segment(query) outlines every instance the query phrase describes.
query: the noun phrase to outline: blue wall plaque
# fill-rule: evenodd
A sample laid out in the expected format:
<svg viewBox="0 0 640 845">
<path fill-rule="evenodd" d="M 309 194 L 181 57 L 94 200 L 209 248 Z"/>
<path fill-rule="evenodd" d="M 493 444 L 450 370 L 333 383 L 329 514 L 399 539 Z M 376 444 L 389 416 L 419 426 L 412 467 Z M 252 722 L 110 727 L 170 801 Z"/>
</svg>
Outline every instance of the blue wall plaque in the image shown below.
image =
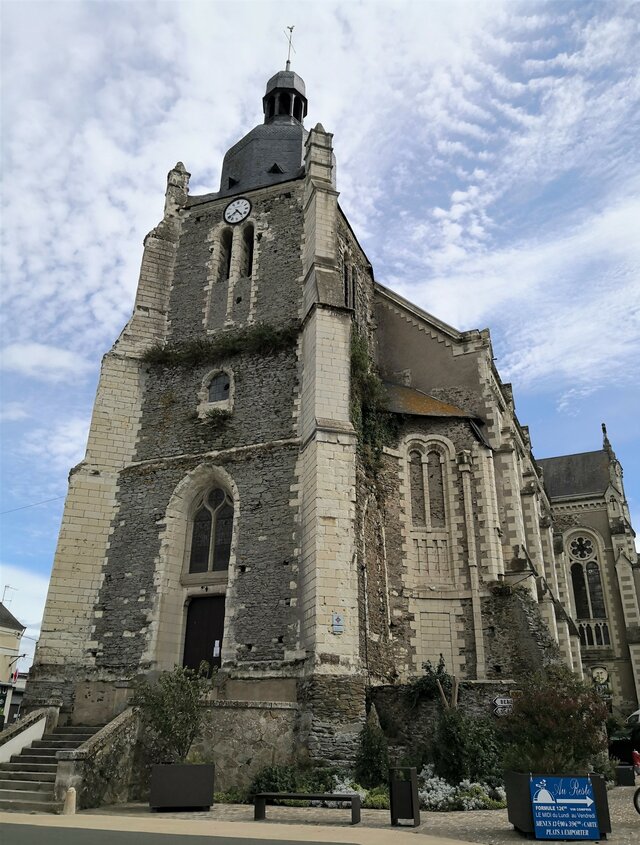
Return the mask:
<svg viewBox="0 0 640 845">
<path fill-rule="evenodd" d="M 601 839 L 592 785 L 588 777 L 539 777 L 530 777 L 531 806 L 536 839 Z"/>
</svg>

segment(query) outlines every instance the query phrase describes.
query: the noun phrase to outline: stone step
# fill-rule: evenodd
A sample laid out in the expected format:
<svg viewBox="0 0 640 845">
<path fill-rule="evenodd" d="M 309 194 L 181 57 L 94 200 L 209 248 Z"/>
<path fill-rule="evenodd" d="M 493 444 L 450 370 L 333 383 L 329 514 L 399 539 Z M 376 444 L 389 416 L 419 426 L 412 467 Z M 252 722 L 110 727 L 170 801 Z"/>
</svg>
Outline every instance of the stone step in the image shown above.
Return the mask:
<svg viewBox="0 0 640 845">
<path fill-rule="evenodd" d="M 37 812 L 47 812 L 54 813 L 59 811 L 61 806 L 58 802 L 51 801 L 47 802 L 43 802 L 28 800 L 20 800 L 3 798 L 0 794 L 0 811 L 11 811 L 24 813 Z"/>
<path fill-rule="evenodd" d="M 31 791 L 39 793 L 44 793 L 53 796 L 54 781 L 46 782 L 42 782 L 30 780 L 22 780 L 16 777 L 9 778 L 0 778 L 0 793 L 6 790 L 13 791 Z M 20 773 L 14 773 L 17 775 Z"/>
<path fill-rule="evenodd" d="M 42 738 L 44 739 L 32 741 L 31 749 L 48 748 L 62 749 L 70 748 L 72 749 L 77 747 L 82 743 L 76 740 Z"/>
<path fill-rule="evenodd" d="M 31 764 L 47 763 L 54 766 L 58 765 L 55 757 L 55 752 L 49 755 L 40 755 L 30 754 L 12 755 L 10 762 L 22 764 L 22 763 Z"/>
<path fill-rule="evenodd" d="M 20 756 L 24 755 L 33 756 L 54 756 L 61 749 L 48 747 L 44 747 L 36 747 L 38 748 L 31 747 L 23 749 L 19 755 L 12 755 L 15 756 Z"/>
<path fill-rule="evenodd" d="M 44 803 L 53 801 L 53 789 L 47 792 L 31 791 L 15 789 L 0 789 L 0 803 L 3 801 L 28 801 L 34 803 Z"/>
<path fill-rule="evenodd" d="M 39 773 L 43 772 L 55 774 L 57 769 L 57 762 L 46 763 L 40 762 L 33 763 L 26 761 L 22 757 L 18 757 L 18 762 L 0 763 L 0 771 L 20 772 L 19 771 Z"/>
<path fill-rule="evenodd" d="M 13 769 L 0 769 L 0 780 L 7 777 L 21 781 L 44 782 L 54 783 L 56 776 L 55 766 L 52 771 L 27 771 L 19 768 Z M 11 765 L 18 765 L 16 764 L 8 764 Z"/>
<path fill-rule="evenodd" d="M 69 734 L 81 734 L 85 733 L 92 735 L 102 729 L 105 725 L 93 726 L 80 726 L 67 725 L 63 726 L 60 726 L 54 729 L 53 733 L 56 734 L 62 733 Z"/>
</svg>

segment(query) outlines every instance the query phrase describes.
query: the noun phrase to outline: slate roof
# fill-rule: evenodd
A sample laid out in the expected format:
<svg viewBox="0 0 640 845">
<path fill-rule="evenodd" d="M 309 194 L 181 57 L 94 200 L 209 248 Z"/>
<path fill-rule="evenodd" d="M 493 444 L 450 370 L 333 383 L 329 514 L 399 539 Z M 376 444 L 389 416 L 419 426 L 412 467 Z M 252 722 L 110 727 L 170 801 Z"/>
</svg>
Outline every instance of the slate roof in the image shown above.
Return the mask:
<svg viewBox="0 0 640 845">
<path fill-rule="evenodd" d="M 610 458 L 607 452 L 602 450 L 536 460 L 543 470 L 545 486 L 551 498 L 578 496 L 604 493 L 610 482 L 609 466 Z"/>
<path fill-rule="evenodd" d="M 422 416 L 441 417 L 475 418 L 474 414 L 455 406 L 439 400 L 419 390 L 384 381 L 384 386 L 388 396 L 388 410 L 394 413 L 398 413 Z"/>
<path fill-rule="evenodd" d="M 26 627 L 19 622 L 4 605 L 0 601 L 0 628 L 5 628 L 18 631 L 24 631 Z"/>
</svg>

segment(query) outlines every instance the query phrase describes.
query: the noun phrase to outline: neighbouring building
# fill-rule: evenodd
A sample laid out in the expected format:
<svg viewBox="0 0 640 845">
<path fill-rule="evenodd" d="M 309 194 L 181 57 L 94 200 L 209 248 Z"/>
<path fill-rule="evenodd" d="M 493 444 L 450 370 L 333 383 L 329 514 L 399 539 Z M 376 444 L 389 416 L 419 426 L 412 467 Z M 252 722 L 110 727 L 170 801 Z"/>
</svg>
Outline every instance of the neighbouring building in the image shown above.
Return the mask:
<svg viewBox="0 0 640 845">
<path fill-rule="evenodd" d="M 17 667 L 17 662 L 22 655 L 20 650 L 22 637 L 26 627 L 18 621 L 4 604 L 0 602 L 0 731 L 7 724 L 11 722 L 22 694 L 23 684 L 18 684 L 19 674 Z M 16 687 L 20 689 L 16 694 Z"/>
<path fill-rule="evenodd" d="M 219 192 L 191 197 L 188 173 L 180 161 L 168 176 L 163 220 L 146 236 L 134 313 L 103 362 L 85 458 L 72 472 L 41 634 L 27 692 L 29 707 L 60 700 L 65 719 L 99 725 L 124 708 L 135 676 L 205 660 L 220 668 L 211 709 L 210 741 L 227 763 L 250 767 L 302 753 L 338 761 L 350 760 L 370 685 L 399 685 L 442 656 L 451 672 L 488 690 L 551 661 L 562 661 L 579 675 L 603 666 L 615 708 L 636 708 L 640 679 L 638 623 L 638 569 L 619 465 L 606 440 L 603 452 L 535 461 L 527 428 L 517 420 L 511 386 L 503 382 L 495 366 L 488 330 L 458 331 L 380 284 L 339 204 L 331 134 L 320 125 L 304 129 L 307 101 L 303 80 L 288 68 L 269 79 L 263 100 L 264 120 L 226 153 Z"/>
</svg>

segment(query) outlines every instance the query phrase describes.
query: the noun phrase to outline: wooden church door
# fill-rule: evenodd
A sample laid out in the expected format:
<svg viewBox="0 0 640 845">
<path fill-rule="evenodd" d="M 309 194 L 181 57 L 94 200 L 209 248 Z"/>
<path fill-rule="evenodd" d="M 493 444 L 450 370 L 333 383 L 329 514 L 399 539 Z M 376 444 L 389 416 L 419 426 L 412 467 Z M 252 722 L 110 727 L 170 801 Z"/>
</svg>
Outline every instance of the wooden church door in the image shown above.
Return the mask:
<svg viewBox="0 0 640 845">
<path fill-rule="evenodd" d="M 188 606 L 183 665 L 189 668 L 198 669 L 203 659 L 212 667 L 221 667 L 221 654 L 224 625 L 225 603 L 225 596 L 208 596 L 192 598 Z"/>
</svg>

